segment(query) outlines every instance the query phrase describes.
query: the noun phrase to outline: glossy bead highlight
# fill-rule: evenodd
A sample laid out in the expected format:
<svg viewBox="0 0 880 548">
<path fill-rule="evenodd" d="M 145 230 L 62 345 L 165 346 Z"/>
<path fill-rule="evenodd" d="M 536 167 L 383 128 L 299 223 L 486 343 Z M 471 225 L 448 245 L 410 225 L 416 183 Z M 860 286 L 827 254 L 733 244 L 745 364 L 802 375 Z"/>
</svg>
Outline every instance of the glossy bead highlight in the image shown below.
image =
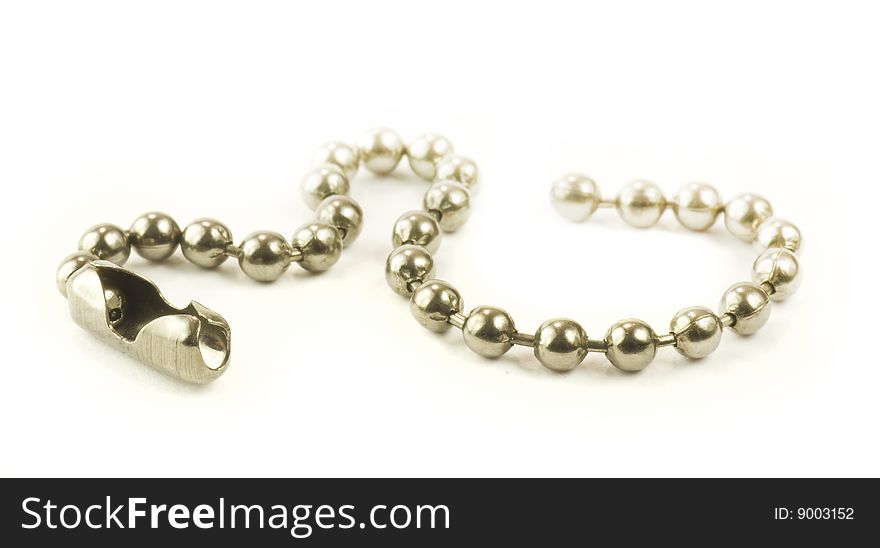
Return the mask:
<svg viewBox="0 0 880 548">
<path fill-rule="evenodd" d="M 341 169 L 349 181 L 353 179 L 357 174 L 359 163 L 359 159 L 357 150 L 345 143 L 337 141 L 333 141 L 324 144 L 317 150 L 312 159 L 312 165 L 318 167 L 327 164 L 335 165 Z"/>
<path fill-rule="evenodd" d="M 786 220 L 776 217 L 771 217 L 759 225 L 753 245 L 759 253 L 771 248 L 782 248 L 787 249 L 798 255 L 802 247 L 802 238 L 800 230 L 792 223 Z"/>
<path fill-rule="evenodd" d="M 412 285 L 423 282 L 432 276 L 434 269 L 433 257 L 425 248 L 415 245 L 403 245 L 393 250 L 386 261 L 385 272 L 386 282 L 398 295 L 409 296 L 413 293 Z"/>
<path fill-rule="evenodd" d="M 159 212 L 151 212 L 142 215 L 135 220 L 129 229 L 129 241 L 139 255 L 146 259 L 154 261 L 161 261 L 171 256 L 177 248 L 180 241 L 181 230 L 176 222 L 169 215 Z"/>
<path fill-rule="evenodd" d="M 722 325 L 720 319 L 709 309 L 702 307 L 690 307 L 677 312 L 670 323 L 670 331 L 675 339 L 675 349 L 682 355 L 690 359 L 701 359 L 712 353 L 720 344 L 722 333 Z"/>
<path fill-rule="evenodd" d="M 710 228 L 715 222 L 722 208 L 720 196 L 713 186 L 703 183 L 691 183 L 679 189 L 670 204 L 677 219 L 686 228 L 696 231 L 704 231 Z"/>
<path fill-rule="evenodd" d="M 439 213 L 438 223 L 443 231 L 452 232 L 459 229 L 466 222 L 470 215 L 470 193 L 462 184 L 452 181 L 438 181 L 429 188 L 424 197 L 423 206 L 426 211 Z"/>
<path fill-rule="evenodd" d="M 597 209 L 601 199 L 597 184 L 591 178 L 572 172 L 553 182 L 550 193 L 551 203 L 555 210 L 566 219 L 576 222 L 582 222 L 589 218 Z"/>
<path fill-rule="evenodd" d="M 439 248 L 441 240 L 441 234 L 440 226 L 434 217 L 424 210 L 414 210 L 405 213 L 398 218 L 394 225 L 392 233 L 392 246 L 397 247 L 407 244 L 419 245 L 434 254 Z"/>
<path fill-rule="evenodd" d="M 755 240 L 758 227 L 773 214 L 772 207 L 768 201 L 759 195 L 751 193 L 745 193 L 732 198 L 724 207 L 724 222 L 729 232 L 738 238 L 746 242 L 751 242 Z"/>
<path fill-rule="evenodd" d="M 124 265 L 130 255 L 131 248 L 127 233 L 115 225 L 106 223 L 97 225 L 91 228 L 80 238 L 78 247 L 80 251 L 85 251 L 94 255 L 100 259 L 109 261 L 120 266 Z"/>
<path fill-rule="evenodd" d="M 437 134 L 429 133 L 420 136 L 407 145 L 406 152 L 408 158 L 409 164 L 414 172 L 420 177 L 428 181 L 434 181 L 436 174 L 436 167 L 438 162 L 443 158 L 453 153 L 454 151 L 452 143 L 444 137 Z"/>
<path fill-rule="evenodd" d="M 754 262 L 752 270 L 752 279 L 756 284 L 769 283 L 773 288 L 773 292 L 769 298 L 776 302 L 781 302 L 797 291 L 801 283 L 800 271 L 798 258 L 792 251 L 782 248 L 770 248 L 763 252 Z"/>
<path fill-rule="evenodd" d="M 215 268 L 221 264 L 227 259 L 226 250 L 233 243 L 231 231 L 222 223 L 214 219 L 203 218 L 192 222 L 184 228 L 180 241 L 181 250 L 185 258 L 197 266 L 208 269 Z"/>
<path fill-rule="evenodd" d="M 302 195 L 303 199 L 310 208 L 316 209 L 325 198 L 334 195 L 344 195 L 348 194 L 350 187 L 348 178 L 338 166 L 330 164 L 325 164 L 315 169 L 306 175 L 302 182 Z"/>
<path fill-rule="evenodd" d="M 559 372 L 567 372 L 577 367 L 586 358 L 588 337 L 585 331 L 577 322 L 563 318 L 556 318 L 544 322 L 535 333 L 534 346 L 534 355 L 546 368 Z"/>
<path fill-rule="evenodd" d="M 611 326 L 604 337 L 607 347 L 606 357 L 616 368 L 629 372 L 635 372 L 640 371 L 649 365 L 656 355 L 657 347 L 657 336 L 651 327 L 643 321 L 636 319 L 624 319 Z"/>
<path fill-rule="evenodd" d="M 336 227 L 342 236 L 342 246 L 346 247 L 355 241 L 361 233 L 363 222 L 363 210 L 357 202 L 348 196 L 340 195 L 331 195 L 324 199 L 315 210 L 316 220 L 321 223 L 327 224 Z"/>
<path fill-rule="evenodd" d="M 470 158 L 459 155 L 448 155 L 439 160 L 436 166 L 435 179 L 440 180 L 452 180 L 461 183 L 472 193 L 476 190 L 479 179 L 479 171 L 475 162 Z"/>
<path fill-rule="evenodd" d="M 337 262 L 341 255 L 343 243 L 342 236 L 336 227 L 328 224 L 317 222 L 303 224 L 295 231 L 291 241 L 292 248 L 301 252 L 302 256 L 298 262 L 299 266 L 306 270 L 313 272 L 322 272 L 327 270 Z"/>
<path fill-rule="evenodd" d="M 623 187 L 616 199 L 616 207 L 619 214 L 626 223 L 637 228 L 647 228 L 656 224 L 664 212 L 666 205 L 666 201 L 661 190 L 656 184 L 646 181 L 635 181 Z"/>
<path fill-rule="evenodd" d="M 435 332 L 444 332 L 452 326 L 447 321 L 453 314 L 460 313 L 463 308 L 463 301 L 459 292 L 450 284 L 442 280 L 432 279 L 424 282 L 413 292 L 410 303 L 410 311 L 419 324 L 428 329 Z"/>
<path fill-rule="evenodd" d="M 279 233 L 268 231 L 251 233 L 240 246 L 239 264 L 241 269 L 248 277 L 261 282 L 271 282 L 277 280 L 289 267 L 291 260 L 291 248 L 287 241 Z"/>
<path fill-rule="evenodd" d="M 470 312 L 462 328 L 463 336 L 466 346 L 476 353 L 487 358 L 498 358 L 508 351 L 513 345 L 513 338 L 516 332 L 513 320 L 507 312 L 497 307 L 485 306 L 479 306 Z"/>
<path fill-rule="evenodd" d="M 756 284 L 748 282 L 740 282 L 730 287 L 723 295 L 719 309 L 721 314 L 730 314 L 735 318 L 731 329 L 740 335 L 746 336 L 753 334 L 766 324 L 769 318 L 771 308 L 769 296 L 761 287 Z"/>
</svg>

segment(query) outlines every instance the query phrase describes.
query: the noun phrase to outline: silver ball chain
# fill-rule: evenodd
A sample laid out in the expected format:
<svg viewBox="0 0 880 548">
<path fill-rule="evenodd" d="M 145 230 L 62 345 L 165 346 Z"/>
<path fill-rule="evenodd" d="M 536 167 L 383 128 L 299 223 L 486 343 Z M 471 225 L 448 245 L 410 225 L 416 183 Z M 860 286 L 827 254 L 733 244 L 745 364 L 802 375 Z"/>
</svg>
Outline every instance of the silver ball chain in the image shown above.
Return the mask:
<svg viewBox="0 0 880 548">
<path fill-rule="evenodd" d="M 752 282 L 736 283 L 723 294 L 718 315 L 703 307 L 689 307 L 674 314 L 668 333 L 658 335 L 645 321 L 627 318 L 612 325 L 602 339 L 590 339 L 579 323 L 563 317 L 545 321 L 534 334 L 519 332 L 508 312 L 493 306 L 479 306 L 465 314 L 461 294 L 448 282 L 433 278 L 434 260 L 443 233 L 456 232 L 467 220 L 480 173 L 473 159 L 455 154 L 451 141 L 431 132 L 405 144 L 396 132 L 380 127 L 369 132 L 352 146 L 337 141 L 324 144 L 313 157 L 313 168 L 302 181 L 302 198 L 315 212 L 315 219 L 296 229 L 290 243 L 275 231 L 254 232 L 235 246 L 230 229 L 215 219 L 197 219 L 181 230 L 170 216 L 156 211 L 139 216 L 127 231 L 113 224 L 95 225 L 79 240 L 79 251 L 63 259 L 55 275 L 59 291 L 69 300 L 72 317 L 79 325 L 157 369 L 189 382 L 208 382 L 220 376 L 228 366 L 231 332 L 222 316 L 194 302 L 182 309 L 171 307 L 151 281 L 121 268 L 133 249 L 145 259 L 158 262 L 171 256 L 179 246 L 186 259 L 201 268 L 214 269 L 233 256 L 246 276 L 263 283 L 277 280 L 295 262 L 308 271 L 323 272 L 338 262 L 343 248 L 354 242 L 362 229 L 363 211 L 347 194 L 360 166 L 380 176 L 392 173 L 405 155 L 414 174 L 432 183 L 424 195 L 422 209 L 408 211 L 399 217 L 392 228 L 392 250 L 385 263 L 386 282 L 397 293 L 410 299 L 410 312 L 422 326 L 437 333 L 455 327 L 462 330 L 465 344 L 481 356 L 497 359 L 515 345 L 531 347 L 540 363 L 553 371 L 568 371 L 578 366 L 590 351 L 603 353 L 615 367 L 625 371 L 641 371 L 653 360 L 659 347 L 671 346 L 690 359 L 704 358 L 718 347 L 723 329 L 729 328 L 741 335 L 753 334 L 768 321 L 771 301 L 781 301 L 796 291 L 800 281 L 797 253 L 801 247 L 801 233 L 792 223 L 775 217 L 768 201 L 756 194 L 742 194 L 723 204 L 715 188 L 701 183 L 684 186 L 669 203 L 655 184 L 643 180 L 630 183 L 612 200 L 602 199 L 595 181 L 579 174 L 569 174 L 553 183 L 550 200 L 559 213 L 574 221 L 585 221 L 599 208 L 614 206 L 625 222 L 640 229 L 655 225 L 666 209 L 672 209 L 681 224 L 690 230 L 706 231 L 722 213 L 727 230 L 743 241 L 753 242 L 760 253 L 752 268 Z"/>
<path fill-rule="evenodd" d="M 396 293 L 410 298 L 410 312 L 421 325 L 434 332 L 443 332 L 454 326 L 462 331 L 465 345 L 485 358 L 499 358 L 515 345 L 530 347 L 543 366 L 560 373 L 576 368 L 590 352 L 603 353 L 614 366 L 628 372 L 640 371 L 652 362 L 659 348 L 671 346 L 688 359 L 705 358 L 718 347 L 723 329 L 728 328 L 740 335 L 752 335 L 768 321 L 772 301 L 782 301 L 797 290 L 801 280 L 798 256 L 802 241 L 799 229 L 788 221 L 775 217 L 768 201 L 755 194 L 740 194 L 724 204 L 714 188 L 701 182 L 684 186 L 669 203 L 657 185 L 647 181 L 634 181 L 623 188 L 613 200 L 602 199 L 595 182 L 582 174 L 569 174 L 553 183 L 550 200 L 557 212 L 574 221 L 585 221 L 600 207 L 615 207 L 625 223 L 644 229 L 657 223 L 666 209 L 671 209 L 684 227 L 696 231 L 707 231 L 723 213 L 726 228 L 739 239 L 753 243 L 760 254 L 752 266 L 752 282 L 735 283 L 722 296 L 718 314 L 700 305 L 683 309 L 674 315 L 667 333 L 658 334 L 643 320 L 626 318 L 612 325 L 601 339 L 591 339 L 578 323 L 568 318 L 548 319 L 533 333 L 518 331 L 511 316 L 499 307 L 481 305 L 465 313 L 462 296 L 449 282 L 433 278 L 434 264 L 432 254 L 439 248 L 440 233 L 458 229 L 469 216 L 470 191 L 477 182 L 478 167 L 469 159 L 452 155 L 453 147 L 446 138 L 429 134 L 414 141 L 419 155 L 409 161 L 418 175 L 435 182 L 425 195 L 424 210 L 407 212 L 396 221 L 392 233 L 393 249 L 386 262 L 386 281 Z M 373 151 L 370 147 L 359 150 L 365 160 Z M 432 170 L 428 160 L 433 160 L 436 169 Z"/>
</svg>

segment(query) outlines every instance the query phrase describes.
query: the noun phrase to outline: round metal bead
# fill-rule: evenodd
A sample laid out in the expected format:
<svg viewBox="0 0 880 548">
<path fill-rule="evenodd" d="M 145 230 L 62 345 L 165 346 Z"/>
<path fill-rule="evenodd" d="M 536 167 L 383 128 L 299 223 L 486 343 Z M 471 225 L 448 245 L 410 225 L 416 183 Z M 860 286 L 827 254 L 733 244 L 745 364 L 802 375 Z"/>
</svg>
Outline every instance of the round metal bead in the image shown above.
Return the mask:
<svg viewBox="0 0 880 548">
<path fill-rule="evenodd" d="M 111 224 L 100 224 L 91 228 L 80 238 L 78 247 L 80 251 L 87 251 L 100 259 L 109 261 L 120 266 L 126 262 L 130 255 L 131 249 L 127 234 L 118 226 Z"/>
<path fill-rule="evenodd" d="M 690 307 L 677 312 L 670 323 L 670 331 L 673 335 L 675 340 L 675 349 L 682 355 L 691 359 L 698 359 L 706 357 L 716 349 L 721 341 L 722 331 L 722 325 L 720 319 L 709 309 L 702 307 Z"/>
<path fill-rule="evenodd" d="M 228 227 L 215 219 L 203 218 L 192 222 L 184 228 L 180 240 L 181 250 L 185 258 L 197 266 L 204 268 L 214 268 L 220 265 L 227 259 L 226 250 L 233 242 L 232 235 Z"/>
<path fill-rule="evenodd" d="M 772 216 L 772 208 L 769 202 L 761 196 L 754 194 L 741 194 L 731 199 L 724 207 L 724 222 L 729 232 L 743 241 L 752 242 L 756 237 L 758 227 L 766 220 Z"/>
<path fill-rule="evenodd" d="M 583 328 L 573 320 L 559 318 L 549 320 L 543 323 L 535 333 L 534 348 L 534 353 L 537 359 L 546 367 L 554 371 L 561 372 L 570 371 L 579 365 L 586 356 L 588 337 Z"/>
<path fill-rule="evenodd" d="M 556 211 L 562 216 L 572 221 L 581 222 L 589 218 L 596 210 L 601 200 L 598 187 L 592 179 L 580 174 L 571 173 L 553 182 L 550 193 L 551 203 Z"/>
<path fill-rule="evenodd" d="M 516 332 L 514 322 L 507 312 L 499 308 L 488 306 L 479 306 L 470 312 L 462 328 L 463 336 L 466 346 L 476 353 L 487 358 L 498 358 L 508 351 L 513 345 L 513 338 Z"/>
<path fill-rule="evenodd" d="M 771 217 L 759 225 L 753 245 L 758 252 L 762 252 L 767 249 L 774 248 L 784 248 L 798 254 L 802 246 L 802 237 L 800 231 L 795 225 L 788 221 L 777 217 Z"/>
<path fill-rule="evenodd" d="M 313 209 L 317 208 L 323 200 L 329 196 L 336 195 L 346 195 L 350 188 L 349 181 L 342 169 L 335 165 L 331 164 L 324 164 L 311 172 L 305 176 L 302 182 L 302 196 L 307 205 Z"/>
<path fill-rule="evenodd" d="M 765 291 L 758 285 L 748 282 L 740 282 L 732 286 L 724 293 L 719 307 L 721 314 L 731 314 L 734 318 L 734 322 L 731 327 L 738 335 L 750 335 L 756 332 L 768 321 L 771 309 L 769 297 Z"/>
<path fill-rule="evenodd" d="M 429 279 L 432 275 L 434 270 L 434 264 L 432 256 L 424 247 L 408 244 L 394 249 L 387 258 L 385 268 L 386 283 L 397 293 L 404 296 L 409 296 L 413 293 L 411 286 Z"/>
<path fill-rule="evenodd" d="M 243 272 L 252 279 L 262 282 L 270 282 L 279 278 L 290 266 L 292 249 L 283 236 L 275 232 L 267 231 L 253 233 L 246 238 L 240 246 L 239 264 Z"/>
<path fill-rule="evenodd" d="M 129 241 L 139 255 L 146 259 L 154 261 L 164 260 L 172 255 L 180 242 L 181 231 L 178 225 L 169 215 L 159 212 L 151 212 L 142 215 L 135 220 L 129 229 Z"/>
<path fill-rule="evenodd" d="M 315 222 L 304 224 L 295 231 L 291 243 L 293 248 L 301 251 L 302 257 L 298 264 L 306 270 L 313 272 L 322 272 L 327 270 L 335 264 L 340 258 L 343 245 L 342 237 L 337 228 L 329 224 Z"/>
<path fill-rule="evenodd" d="M 336 227 L 343 236 L 342 244 L 344 248 L 355 241 L 361 232 L 363 221 L 363 211 L 357 202 L 348 196 L 338 195 L 332 195 L 324 199 L 318 206 L 316 210 L 316 221 Z"/>
<path fill-rule="evenodd" d="M 720 196 L 714 187 L 704 183 L 691 183 L 678 190 L 671 203 L 671 207 L 676 217 L 683 226 L 694 231 L 705 231 L 714 224 L 722 208 Z"/>
<path fill-rule="evenodd" d="M 336 141 L 332 141 L 324 144 L 317 150 L 312 159 L 312 166 L 318 167 L 327 164 L 337 165 L 343 172 L 349 181 L 353 179 L 357 174 L 359 163 L 359 159 L 357 150 L 347 144 Z"/>
<path fill-rule="evenodd" d="M 384 175 L 392 172 L 397 166 L 405 151 L 405 147 L 401 138 L 396 132 L 385 128 L 375 128 L 366 134 L 356 142 L 360 159 L 368 170 L 379 175 Z"/>
<path fill-rule="evenodd" d="M 604 337 L 607 347 L 606 356 L 613 365 L 619 369 L 629 372 L 640 371 L 649 365 L 656 355 L 658 337 L 649 325 L 639 319 L 624 319 L 611 326 Z"/>
<path fill-rule="evenodd" d="M 410 302 L 410 311 L 419 324 L 428 329 L 435 332 L 444 332 L 452 326 L 448 323 L 449 317 L 456 313 L 460 313 L 463 307 L 463 301 L 459 292 L 447 282 L 435 279 L 424 281 L 413 293 Z"/>
<path fill-rule="evenodd" d="M 640 228 L 650 227 L 657 223 L 666 207 L 666 201 L 659 187 L 653 183 L 646 181 L 635 181 L 628 184 L 621 190 L 616 199 L 616 207 L 621 218 L 629 225 Z"/>
<path fill-rule="evenodd" d="M 405 213 L 398 218 L 394 225 L 392 233 L 392 244 L 396 247 L 407 244 L 412 244 L 421 246 L 434 254 L 439 248 L 441 240 L 441 231 L 437 220 L 426 211 L 414 210 Z"/>
<path fill-rule="evenodd" d="M 435 178 L 438 180 L 453 180 L 460 183 L 473 192 L 477 186 L 479 178 L 479 172 L 476 163 L 470 158 L 458 155 L 450 155 L 441 159 L 436 166 Z"/>
<path fill-rule="evenodd" d="M 77 271 L 92 260 L 96 260 L 99 258 L 89 252 L 79 251 L 71 254 L 64 258 L 56 270 L 56 284 L 58 289 L 64 297 L 67 297 L 67 280 Z"/>
<path fill-rule="evenodd" d="M 782 248 L 771 248 L 764 251 L 754 262 L 752 270 L 752 279 L 756 284 L 769 283 L 773 288 L 773 292 L 770 296 L 771 300 L 778 302 L 782 301 L 797 291 L 801 283 L 801 277 L 799 271 L 799 262 L 796 256 L 792 251 Z"/>
<path fill-rule="evenodd" d="M 431 133 L 420 136 L 407 145 L 406 152 L 410 166 L 417 175 L 426 180 L 431 181 L 435 180 L 436 170 L 436 166 L 440 159 L 453 153 L 453 146 L 451 142 L 441 135 Z"/>
<path fill-rule="evenodd" d="M 452 232 L 461 227 L 467 220 L 470 214 L 470 192 L 462 185 L 454 181 L 438 181 L 429 188 L 424 197 L 423 206 L 426 211 L 439 213 L 438 223 L 443 231 Z"/>
</svg>

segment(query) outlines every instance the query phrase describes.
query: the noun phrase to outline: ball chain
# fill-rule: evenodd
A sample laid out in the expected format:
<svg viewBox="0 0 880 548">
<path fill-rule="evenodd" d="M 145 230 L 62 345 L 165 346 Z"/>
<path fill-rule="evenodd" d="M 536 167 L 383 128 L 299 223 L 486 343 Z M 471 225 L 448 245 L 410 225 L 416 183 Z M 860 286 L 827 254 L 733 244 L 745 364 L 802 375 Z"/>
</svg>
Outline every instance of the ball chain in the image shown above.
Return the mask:
<svg viewBox="0 0 880 548">
<path fill-rule="evenodd" d="M 655 225 L 667 209 L 671 209 L 683 227 L 696 231 L 707 231 L 723 213 L 726 229 L 740 240 L 753 243 L 759 254 L 752 267 L 752 281 L 733 284 L 722 296 L 718 314 L 707 308 L 698 306 L 682 309 L 674 315 L 667 333 L 659 334 L 642 320 L 631 318 L 615 322 L 601 339 L 591 339 L 578 323 L 566 318 L 554 318 L 542 323 L 534 333 L 519 332 L 511 316 L 502 308 L 482 305 L 465 312 L 462 296 L 449 282 L 433 278 L 434 263 L 432 254 L 439 248 L 440 233 L 458 229 L 468 217 L 471 190 L 478 181 L 478 169 L 472 160 L 454 156 L 450 141 L 431 133 L 417 140 L 408 149 L 419 153 L 409 159 L 414 171 L 425 179 L 436 181 L 426 194 L 422 210 L 406 212 L 395 222 L 392 233 L 393 249 L 386 262 L 386 281 L 396 293 L 410 298 L 410 312 L 421 325 L 434 332 L 443 332 L 454 326 L 462 331 L 466 346 L 485 358 L 499 358 L 515 345 L 531 347 L 537 359 L 547 368 L 561 373 L 576 368 L 590 352 L 603 353 L 615 368 L 630 372 L 640 371 L 652 362 L 659 348 L 671 346 L 688 359 L 705 358 L 718 347 L 723 329 L 730 329 L 740 335 L 752 335 L 768 321 L 772 301 L 780 302 L 796 291 L 801 280 L 797 254 L 802 244 L 800 231 L 794 224 L 774 216 L 770 202 L 756 194 L 741 194 L 723 204 L 717 191 L 709 184 L 697 183 L 686 185 L 668 202 L 657 185 L 648 181 L 635 181 L 625 186 L 613 200 L 602 199 L 595 181 L 581 174 L 569 174 L 553 183 L 550 200 L 557 211 L 572 221 L 585 221 L 600 207 L 614 207 L 625 222 L 640 229 Z M 368 159 L 375 151 L 369 147 L 361 150 L 362 158 Z"/>
<path fill-rule="evenodd" d="M 170 257 L 179 245 L 187 260 L 203 268 L 216 268 L 229 257 L 236 257 L 244 274 L 258 281 L 269 282 L 279 279 L 293 261 L 313 272 L 325 271 L 338 261 L 342 250 L 358 237 L 363 223 L 363 211 L 347 194 L 360 166 L 380 176 L 392 173 L 405 155 L 413 172 L 431 183 L 423 198 L 422 208 L 405 212 L 392 226 L 392 250 L 385 263 L 385 279 L 393 291 L 410 299 L 410 312 L 424 328 L 441 333 L 454 326 L 462 331 L 465 345 L 482 357 L 499 358 L 515 345 L 531 347 L 537 359 L 550 370 L 562 372 L 576 368 L 590 352 L 603 353 L 614 366 L 624 371 L 640 371 L 650 364 L 660 347 L 671 346 L 688 359 L 705 358 L 718 347 L 723 329 L 731 329 L 739 335 L 752 335 L 768 321 L 772 301 L 779 303 L 797 290 L 801 277 L 797 255 L 802 245 L 800 229 L 775 215 L 769 201 L 755 194 L 741 194 L 723 204 L 715 188 L 703 183 L 687 184 L 668 202 L 657 184 L 637 180 L 624 187 L 613 200 L 603 199 L 595 182 L 582 174 L 569 174 L 552 183 L 551 200 L 555 210 L 572 221 L 585 221 L 599 208 L 615 207 L 624 222 L 638 228 L 652 227 L 669 208 L 684 227 L 696 231 L 707 231 L 721 214 L 728 231 L 743 241 L 752 242 L 760 254 L 752 266 L 752 281 L 734 284 L 722 296 L 718 314 L 700 305 L 683 309 L 674 315 L 667 334 L 658 334 L 644 320 L 624 319 L 612 325 L 602 339 L 591 339 L 577 322 L 562 317 L 546 321 L 533 333 L 518 332 L 509 313 L 494 306 L 479 306 L 465 313 L 462 295 L 448 282 L 434 278 L 433 254 L 438 250 L 442 234 L 457 231 L 470 216 L 471 199 L 479 180 L 479 171 L 473 159 L 455 154 L 452 143 L 440 134 L 426 133 L 406 145 L 397 133 L 383 127 L 368 132 L 353 146 L 333 141 L 322 146 L 313 157 L 314 167 L 302 181 L 303 200 L 315 210 L 315 219 L 297 229 L 289 243 L 279 233 L 268 231 L 255 232 L 234 246 L 230 229 L 215 219 L 198 219 L 182 229 L 165 213 L 153 212 L 138 217 L 127 231 L 108 223 L 90 228 L 80 239 L 79 250 L 62 261 L 56 277 L 59 290 L 66 295 L 66 281 L 78 268 L 97 258 L 121 265 L 129 258 L 131 248 L 147 260 L 160 261 Z"/>
</svg>

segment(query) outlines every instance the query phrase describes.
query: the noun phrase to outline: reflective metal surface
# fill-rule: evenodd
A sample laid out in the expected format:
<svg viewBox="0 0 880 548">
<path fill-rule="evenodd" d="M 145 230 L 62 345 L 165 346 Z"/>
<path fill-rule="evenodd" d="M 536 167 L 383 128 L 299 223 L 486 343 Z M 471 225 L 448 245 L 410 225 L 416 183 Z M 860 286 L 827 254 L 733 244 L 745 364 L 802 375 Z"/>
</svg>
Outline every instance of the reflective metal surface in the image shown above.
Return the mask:
<svg viewBox="0 0 880 548">
<path fill-rule="evenodd" d="M 70 313 L 75 323 L 101 340 L 137 358 L 144 363 L 174 377 L 193 383 L 207 383 L 221 376 L 228 367 L 231 339 L 230 328 L 222 316 L 193 301 L 185 308 L 175 308 L 166 301 L 157 287 L 147 279 L 106 261 L 95 261 L 83 266 L 71 276 L 66 284 Z"/>
<path fill-rule="evenodd" d="M 733 316 L 735 322 L 729 327 L 739 335 L 749 335 L 753 334 L 766 324 L 769 318 L 771 308 L 768 294 L 758 285 L 748 282 L 740 282 L 730 287 L 723 295 L 719 309 L 722 314 L 726 313 Z"/>
<path fill-rule="evenodd" d="M 464 225 L 470 215 L 470 194 L 466 187 L 454 181 L 438 181 L 433 184 L 424 195 L 423 206 L 426 211 L 439 213 L 438 223 L 444 232 L 452 232 Z"/>
<path fill-rule="evenodd" d="M 747 193 L 736 196 L 727 203 L 724 208 L 724 222 L 729 232 L 738 238 L 746 242 L 752 242 L 756 237 L 758 227 L 774 213 L 772 207 L 766 199 L 754 193 Z"/>
<path fill-rule="evenodd" d="M 472 351 L 486 358 L 498 358 L 508 351 L 513 345 L 513 339 L 516 333 L 514 322 L 508 313 L 500 308 L 488 306 L 480 306 L 470 311 L 462 328 L 464 342 Z"/>
<path fill-rule="evenodd" d="M 572 221 L 581 222 L 589 218 L 598 208 L 601 198 L 598 187 L 594 181 L 584 175 L 573 173 L 564 176 L 553 182 L 550 193 L 551 203 L 555 210 L 562 216 Z"/>
<path fill-rule="evenodd" d="M 395 248 L 405 244 L 420 245 L 433 254 L 438 250 L 441 242 L 441 234 L 440 226 L 435 218 L 423 210 L 414 210 L 405 213 L 398 218 L 393 227 L 392 236 L 392 244 Z"/>
<path fill-rule="evenodd" d="M 672 209 L 676 217 L 682 225 L 689 229 L 697 231 L 705 231 L 714 224 L 723 206 L 718 192 L 710 185 L 703 183 L 692 183 L 680 188 L 670 203 Z"/>
<path fill-rule="evenodd" d="M 149 212 L 138 217 L 129 228 L 128 234 L 131 245 L 140 256 L 146 259 L 154 261 L 161 261 L 171 256 L 176 250 L 181 238 L 181 230 L 173 218 L 163 212 Z"/>
<path fill-rule="evenodd" d="M 432 181 L 435 179 L 437 163 L 444 157 L 453 153 L 454 149 L 452 143 L 444 137 L 438 134 L 433 133 L 429 133 L 420 136 L 415 139 L 406 146 L 406 153 L 410 167 L 418 176 L 428 181 Z"/>
<path fill-rule="evenodd" d="M 398 294 L 404 296 L 410 296 L 414 290 L 412 282 L 421 282 L 430 278 L 434 270 L 434 263 L 432 255 L 423 247 L 415 245 L 407 244 L 394 249 L 386 260 L 385 272 L 386 282 Z"/>
<path fill-rule="evenodd" d="M 558 372 L 570 371 L 579 365 L 587 355 L 587 349 L 588 337 L 583 328 L 575 321 L 563 318 L 556 318 L 544 322 L 537 330 L 534 336 L 534 355 L 545 367 Z"/>
<path fill-rule="evenodd" d="M 625 185 L 616 198 L 616 205 L 618 213 L 627 224 L 639 228 L 647 228 L 656 224 L 664 212 L 666 205 L 665 197 L 659 187 L 652 182 L 639 180 Z"/>
<path fill-rule="evenodd" d="M 450 284 L 442 280 L 430 279 L 421 284 L 412 294 L 410 302 L 410 311 L 419 324 L 428 329 L 435 332 L 445 332 L 451 327 L 449 320 L 453 315 L 461 312 L 463 308 L 463 300 L 459 292 Z"/>
</svg>

